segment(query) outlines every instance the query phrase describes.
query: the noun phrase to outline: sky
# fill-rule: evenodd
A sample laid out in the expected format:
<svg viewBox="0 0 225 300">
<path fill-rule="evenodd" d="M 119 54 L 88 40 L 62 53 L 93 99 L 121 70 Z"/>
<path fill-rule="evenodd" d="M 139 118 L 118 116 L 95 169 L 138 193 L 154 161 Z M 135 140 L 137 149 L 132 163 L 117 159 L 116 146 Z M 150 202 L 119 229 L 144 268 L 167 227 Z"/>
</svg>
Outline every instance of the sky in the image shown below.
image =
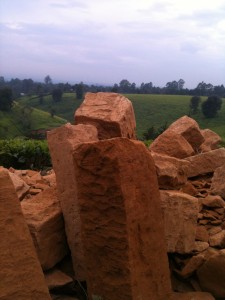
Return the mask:
<svg viewBox="0 0 225 300">
<path fill-rule="evenodd" d="M 61 82 L 68 82 L 73 83 L 80 82 L 98 84 L 110 84 L 119 83 L 123 78 L 138 84 L 151 82 L 156 86 L 164 87 L 168 81 L 183 79 L 185 83 L 184 87 L 193 88 L 201 81 L 215 85 L 225 84 L 225 0 L 97 0 L 0 0 L 0 75 L 6 79 L 15 78 L 31 78 L 36 81 L 43 82 L 46 75 L 50 75 L 54 83 Z"/>
</svg>

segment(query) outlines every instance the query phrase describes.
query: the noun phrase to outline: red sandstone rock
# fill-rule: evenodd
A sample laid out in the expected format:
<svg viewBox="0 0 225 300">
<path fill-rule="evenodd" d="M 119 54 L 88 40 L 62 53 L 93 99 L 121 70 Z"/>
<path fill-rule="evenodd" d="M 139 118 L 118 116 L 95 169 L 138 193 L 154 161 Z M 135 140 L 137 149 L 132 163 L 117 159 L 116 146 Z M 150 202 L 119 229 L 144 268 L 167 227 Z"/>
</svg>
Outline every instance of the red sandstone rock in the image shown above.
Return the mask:
<svg viewBox="0 0 225 300">
<path fill-rule="evenodd" d="M 143 143 L 122 138 L 114 139 L 78 145 L 74 151 L 75 172 L 77 176 L 78 200 L 80 205 L 82 238 L 84 242 L 85 262 L 87 270 L 87 281 L 89 297 L 93 299 L 116 300 L 159 299 L 167 299 L 166 295 L 170 292 L 170 284 L 165 242 L 163 238 L 164 230 L 159 199 L 159 193 L 154 163 Z"/>
<path fill-rule="evenodd" d="M 209 195 L 203 199 L 202 202 L 203 205 L 211 208 L 224 208 L 225 206 L 225 202 L 220 196 L 216 195 Z"/>
<path fill-rule="evenodd" d="M 162 207 L 165 225 L 165 235 L 167 243 L 167 251 L 170 252 L 185 253 L 189 253 L 193 250 L 195 241 L 196 229 L 198 214 L 198 202 L 197 198 L 196 198 L 184 193 L 176 191 L 160 191 L 161 199 L 161 205 Z"/>
<path fill-rule="evenodd" d="M 100 92 L 98 93 L 87 93 L 83 102 L 80 107 L 76 110 L 75 115 L 75 124 L 89 124 L 93 125 L 97 128 L 98 132 L 99 139 L 106 139 L 116 137 L 126 137 L 131 139 L 135 139 L 136 137 L 135 131 L 136 127 L 136 123 L 132 103 L 128 99 L 123 96 L 119 94 L 113 93 L 106 93 Z"/>
<path fill-rule="evenodd" d="M 0 168 L 0 234 L 1 238 L 0 247 L 0 299 L 5 300 L 10 300 L 14 299 L 19 300 L 29 299 L 36 300 L 49 300 L 51 299 L 46 286 L 40 264 L 36 255 L 33 243 L 26 223 L 24 219 L 16 192 L 7 170 L 3 168 Z"/>
<path fill-rule="evenodd" d="M 225 162 L 222 166 L 216 169 L 213 175 L 211 189 L 211 193 L 218 195 L 220 195 L 225 201 L 225 179 L 224 181 L 225 175 Z"/>
<path fill-rule="evenodd" d="M 199 255 L 192 256 L 185 265 L 183 269 L 179 272 L 176 272 L 183 278 L 187 278 L 191 276 L 205 261 L 205 258 L 203 254 L 197 254 Z"/>
<path fill-rule="evenodd" d="M 56 268 L 54 268 L 46 272 L 45 273 L 45 278 L 46 284 L 50 290 L 62 287 L 72 283 L 73 281 L 73 279 L 66 274 L 60 270 Z"/>
<path fill-rule="evenodd" d="M 210 236 L 209 241 L 210 246 L 213 247 L 225 248 L 225 230 L 223 230 L 215 234 Z"/>
<path fill-rule="evenodd" d="M 86 279 L 81 237 L 80 222 L 80 216 L 77 198 L 77 176 L 74 172 L 72 153 L 77 144 L 92 141 L 96 141 L 98 140 L 96 127 L 89 125 L 76 125 L 66 124 L 66 125 L 48 132 L 48 142 L 53 165 L 54 170 L 56 174 L 58 197 L 59 198 L 65 222 L 65 228 L 69 247 L 71 251 L 76 280 L 77 279 L 81 281 Z"/>
<path fill-rule="evenodd" d="M 202 134 L 205 140 L 201 145 L 200 148 L 201 151 L 202 149 L 202 152 L 205 152 L 213 150 L 218 148 L 219 144 L 221 141 L 221 137 L 217 134 L 211 130 L 209 129 L 203 129 L 205 130 L 201 130 L 201 134 Z"/>
<path fill-rule="evenodd" d="M 23 213 L 31 233 L 37 253 L 39 259 L 42 267 L 45 271 L 51 268 L 55 265 L 68 253 L 68 249 L 64 227 L 64 222 L 60 205 L 56 195 L 56 191 L 55 188 L 50 188 L 49 188 L 35 196 L 30 199 L 27 199 L 21 202 L 21 205 Z"/>
<path fill-rule="evenodd" d="M 215 299 L 210 293 L 204 292 L 189 292 L 187 293 L 175 293 L 165 300 L 215 300 Z"/>
<path fill-rule="evenodd" d="M 170 125 L 171 126 L 167 129 L 175 132 L 178 134 L 182 135 L 189 143 L 193 148 L 193 149 L 197 150 L 202 143 L 204 142 L 204 137 L 201 130 L 200 130 L 199 126 L 195 120 L 187 116 L 183 116 Z"/>
<path fill-rule="evenodd" d="M 177 188 L 181 185 L 185 183 L 187 181 L 186 170 L 187 166 L 189 163 L 183 160 L 178 159 L 173 157 L 158 154 L 152 151 L 151 154 L 153 158 L 156 167 L 156 171 L 160 188 L 167 189 Z"/>
<path fill-rule="evenodd" d="M 220 167 L 225 164 L 225 148 L 220 148 L 218 149 L 203 153 L 193 156 L 185 158 L 190 163 L 189 167 L 187 171 L 187 175 L 188 177 L 192 177 L 208 173 L 212 173 L 213 172 L 219 167 Z"/>
<path fill-rule="evenodd" d="M 205 226 L 197 226 L 196 231 L 196 238 L 194 238 L 198 241 L 208 242 L 209 240 L 209 235 L 207 229 L 206 230 Z"/>
<path fill-rule="evenodd" d="M 182 159 L 188 157 L 192 155 L 194 155 L 194 151 L 192 147 L 183 136 L 175 132 L 170 130 L 166 130 L 152 142 L 149 148 L 152 151 L 162 155 L 166 155 Z"/>
<path fill-rule="evenodd" d="M 10 177 L 16 190 L 17 195 L 20 200 L 24 199 L 23 198 L 29 190 L 30 187 L 26 184 L 26 182 L 19 177 L 16 173 L 9 172 Z"/>
<path fill-rule="evenodd" d="M 203 290 L 211 293 L 216 297 L 220 298 L 224 298 L 225 296 L 225 249 L 218 251 L 218 254 L 210 256 L 208 260 L 197 270 L 197 274 L 200 285 Z"/>
</svg>

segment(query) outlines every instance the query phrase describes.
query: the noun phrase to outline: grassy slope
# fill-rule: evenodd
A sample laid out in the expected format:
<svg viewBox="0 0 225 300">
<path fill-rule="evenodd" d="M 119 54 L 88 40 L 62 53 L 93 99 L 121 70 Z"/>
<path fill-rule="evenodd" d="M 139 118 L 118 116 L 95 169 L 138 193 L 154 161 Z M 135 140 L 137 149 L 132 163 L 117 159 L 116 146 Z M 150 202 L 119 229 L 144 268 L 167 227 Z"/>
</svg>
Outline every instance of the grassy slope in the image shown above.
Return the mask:
<svg viewBox="0 0 225 300">
<path fill-rule="evenodd" d="M 137 125 L 137 133 L 139 138 L 141 138 L 144 131 L 146 131 L 149 127 L 153 126 L 157 128 L 165 124 L 169 125 L 180 117 L 189 113 L 189 105 L 191 96 L 167 95 L 142 95 L 130 94 L 125 96 L 132 101 L 135 113 Z M 30 99 L 25 97 L 21 99 L 19 103 L 28 104 L 31 106 L 50 112 L 52 108 L 55 110 L 55 114 L 63 118 L 72 123 L 74 118 L 74 112 L 80 105 L 82 101 L 77 99 L 73 93 L 64 93 L 62 102 L 52 103 L 51 95 L 44 98 L 44 103 L 40 105 L 38 99 Z M 197 121 L 202 129 L 209 128 L 216 132 L 225 140 L 225 99 L 223 99 L 223 103 L 221 111 L 219 111 L 218 117 L 211 119 L 205 119 L 201 112 L 196 115 L 190 116 Z M 202 97 L 203 102 L 207 97 Z"/>
</svg>

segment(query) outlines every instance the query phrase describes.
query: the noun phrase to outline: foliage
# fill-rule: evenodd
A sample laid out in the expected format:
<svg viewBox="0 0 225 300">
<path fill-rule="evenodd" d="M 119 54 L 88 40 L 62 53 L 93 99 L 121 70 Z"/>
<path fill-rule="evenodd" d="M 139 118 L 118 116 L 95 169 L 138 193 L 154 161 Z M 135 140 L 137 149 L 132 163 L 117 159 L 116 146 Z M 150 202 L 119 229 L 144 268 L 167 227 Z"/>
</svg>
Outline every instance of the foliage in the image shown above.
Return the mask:
<svg viewBox="0 0 225 300">
<path fill-rule="evenodd" d="M 52 94 L 52 98 L 54 102 L 58 102 L 62 100 L 62 97 L 63 93 L 60 88 L 55 88 L 54 90 L 53 88 Z"/>
<path fill-rule="evenodd" d="M 18 139 L 13 139 L 11 140 L 0 140 L 0 165 L 1 165 L 7 168 L 12 167 L 22 169 L 37 169 L 39 170 L 51 166 L 51 161 L 47 143 L 47 141 L 28 140 Z"/>
<path fill-rule="evenodd" d="M 217 116 L 218 112 L 221 108 L 222 104 L 222 99 L 217 96 L 213 95 L 215 96 L 209 96 L 207 100 L 202 103 L 202 112 L 206 118 L 213 118 Z"/>
<path fill-rule="evenodd" d="M 193 96 L 190 100 L 190 115 L 192 114 L 196 114 L 198 112 L 199 106 L 201 102 L 201 97 L 199 96 Z"/>
<path fill-rule="evenodd" d="M 167 123 L 165 123 L 165 124 L 159 127 L 160 128 L 156 128 L 153 126 L 149 127 L 143 134 L 143 139 L 146 140 L 154 140 L 156 138 L 165 131 L 168 127 Z"/>
<path fill-rule="evenodd" d="M 79 84 L 75 85 L 76 97 L 78 100 L 83 99 L 84 89 L 83 83 L 82 82 Z"/>
<path fill-rule="evenodd" d="M 6 87 L 0 89 L 0 110 L 3 111 L 10 111 L 12 107 L 13 103 L 12 90 L 10 88 Z"/>
</svg>

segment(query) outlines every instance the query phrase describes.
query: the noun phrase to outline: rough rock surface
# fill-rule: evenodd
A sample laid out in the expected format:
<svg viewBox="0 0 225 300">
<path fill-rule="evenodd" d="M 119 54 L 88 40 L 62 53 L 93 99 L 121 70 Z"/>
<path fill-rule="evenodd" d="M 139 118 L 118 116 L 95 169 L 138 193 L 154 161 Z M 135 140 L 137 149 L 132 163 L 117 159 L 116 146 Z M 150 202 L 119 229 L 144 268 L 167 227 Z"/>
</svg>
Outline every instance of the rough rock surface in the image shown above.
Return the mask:
<svg viewBox="0 0 225 300">
<path fill-rule="evenodd" d="M 175 293 L 167 299 L 170 300 L 215 300 L 215 299 L 210 293 L 204 292 L 190 292 L 186 293 Z M 167 300 L 166 298 L 165 300 Z"/>
<path fill-rule="evenodd" d="M 201 130 L 201 134 L 202 134 L 205 140 L 202 144 L 201 143 L 200 150 L 203 152 L 205 152 L 217 149 L 221 140 L 222 140 L 220 136 L 211 130 L 209 129 L 203 129 L 205 130 Z"/>
<path fill-rule="evenodd" d="M 79 280 L 85 280 L 86 278 L 81 238 L 80 221 L 80 216 L 77 198 L 77 187 L 76 174 L 74 173 L 72 153 L 77 144 L 92 141 L 98 141 L 97 130 L 94 126 L 81 124 L 76 126 L 69 124 L 67 124 L 59 128 L 50 131 L 47 137 L 53 165 L 56 174 L 58 197 L 59 198 L 65 222 L 65 228 L 69 247 L 71 251 L 75 276 Z"/>
<path fill-rule="evenodd" d="M 218 195 L 220 195 L 225 201 L 225 179 L 224 181 L 225 175 L 225 162 L 221 167 L 217 168 L 214 173 L 212 179 L 211 189 L 211 193 Z"/>
<path fill-rule="evenodd" d="M 201 153 L 197 155 L 185 158 L 190 164 L 187 172 L 188 172 L 187 176 L 190 177 L 198 176 L 199 175 L 213 172 L 219 167 L 220 167 L 225 164 L 225 148 L 220 148 L 218 149 L 203 153 Z"/>
<path fill-rule="evenodd" d="M 56 268 L 54 268 L 46 272 L 45 273 L 45 280 L 47 285 L 49 289 L 50 290 L 57 289 L 72 283 L 73 281 L 73 279 L 60 270 Z"/>
<path fill-rule="evenodd" d="M 225 249 L 221 250 L 216 254 L 211 256 L 210 256 L 208 260 L 197 270 L 197 274 L 200 285 L 203 290 L 211 293 L 216 297 L 220 298 L 224 298 L 225 296 Z"/>
<path fill-rule="evenodd" d="M 189 163 L 183 160 L 168 156 L 158 154 L 152 151 L 151 154 L 153 158 L 155 164 L 156 170 L 159 186 L 160 188 L 165 189 L 178 188 L 185 183 L 186 183 L 187 179 L 186 173 L 186 169 Z"/>
<path fill-rule="evenodd" d="M 197 220 L 198 216 L 199 207 L 198 206 L 198 201 L 196 198 L 184 193 L 177 191 L 163 191 L 163 189 L 160 193 L 161 197 L 161 206 L 163 211 L 163 215 L 165 224 L 165 235 L 167 243 L 167 251 L 170 252 L 185 253 L 189 253 L 193 250 L 195 241 Z"/>
<path fill-rule="evenodd" d="M 24 219 L 16 192 L 7 170 L 1 167 L 0 170 L 0 234 L 1 238 L 0 247 L 0 252 L 1 256 L 0 263 L 0 299 L 5 300 L 10 300 L 14 299 L 18 300 L 31 299 L 38 300 L 42 299 L 51 300 L 46 284 L 45 286 L 44 276 L 41 269 L 27 225 Z"/>
<path fill-rule="evenodd" d="M 178 134 L 182 135 L 189 143 L 193 148 L 195 150 L 197 150 L 199 147 L 204 141 L 204 137 L 201 130 L 200 129 L 198 123 L 193 119 L 187 116 L 183 116 L 171 124 L 169 128 L 167 129 L 175 132 Z"/>
<path fill-rule="evenodd" d="M 10 177 L 16 190 L 17 195 L 20 200 L 24 197 L 29 190 L 30 187 L 16 174 L 11 172 L 9 172 Z"/>
<path fill-rule="evenodd" d="M 27 199 L 21 202 L 21 205 L 23 213 L 31 233 L 37 253 L 40 262 L 43 270 L 47 270 L 51 268 L 57 264 L 68 252 L 68 248 L 66 238 L 64 226 L 64 222 L 61 208 L 56 193 L 56 189 L 49 187 L 49 188 L 35 196 L 30 199 Z"/>
<path fill-rule="evenodd" d="M 84 245 L 85 263 L 87 270 L 87 282 L 90 299 L 120 300 L 135 299 L 165 299 L 167 294 L 171 291 L 165 241 L 163 238 L 164 230 L 160 206 L 158 185 L 153 161 L 143 143 L 122 138 L 114 138 L 114 139 L 79 145 L 74 152 L 75 173 L 77 174 L 78 185 L 78 198 L 80 206 L 82 236 L 85 241 Z"/>
<path fill-rule="evenodd" d="M 183 136 L 173 131 L 167 129 L 165 132 L 164 132 L 154 140 L 151 144 L 149 148 L 150 150 L 159 154 L 166 155 L 173 157 L 175 157 L 181 159 L 188 157 L 194 154 L 194 150 L 192 147 Z"/>
<path fill-rule="evenodd" d="M 132 103 L 128 99 L 123 96 L 119 94 L 113 93 L 106 93 L 101 92 L 97 93 L 87 93 L 83 102 L 80 107 L 76 110 L 75 115 L 75 124 L 92 124 L 97 128 L 98 132 L 99 139 L 106 139 L 116 137 L 126 137 L 131 139 L 135 139 L 136 137 L 135 131 L 136 127 L 136 123 Z"/>
</svg>

